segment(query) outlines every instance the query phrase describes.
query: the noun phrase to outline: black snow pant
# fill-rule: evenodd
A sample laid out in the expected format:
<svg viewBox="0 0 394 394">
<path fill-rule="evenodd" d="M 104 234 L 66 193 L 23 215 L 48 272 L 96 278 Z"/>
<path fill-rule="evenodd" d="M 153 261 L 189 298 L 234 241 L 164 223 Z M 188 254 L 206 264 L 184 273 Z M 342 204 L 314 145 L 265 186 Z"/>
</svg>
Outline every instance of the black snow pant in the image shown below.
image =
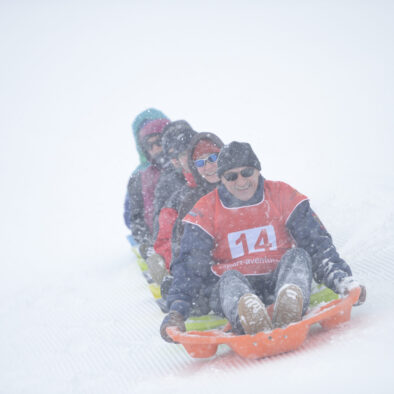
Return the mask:
<svg viewBox="0 0 394 394">
<path fill-rule="evenodd" d="M 269 305 L 273 303 L 283 285 L 288 284 L 294 284 L 300 287 L 303 294 L 303 313 L 304 315 L 308 307 L 311 293 L 312 273 L 312 262 L 310 256 L 304 249 L 298 248 L 294 248 L 287 251 L 282 257 L 275 271 L 269 274 L 257 276 L 245 276 L 239 272 L 233 270 L 225 272 L 213 288 L 210 299 L 210 308 L 217 314 L 226 317 L 229 321 L 235 333 L 243 334 L 243 330 L 238 318 L 238 302 L 243 295 L 249 293 L 256 294 L 262 300 L 265 305 Z"/>
</svg>

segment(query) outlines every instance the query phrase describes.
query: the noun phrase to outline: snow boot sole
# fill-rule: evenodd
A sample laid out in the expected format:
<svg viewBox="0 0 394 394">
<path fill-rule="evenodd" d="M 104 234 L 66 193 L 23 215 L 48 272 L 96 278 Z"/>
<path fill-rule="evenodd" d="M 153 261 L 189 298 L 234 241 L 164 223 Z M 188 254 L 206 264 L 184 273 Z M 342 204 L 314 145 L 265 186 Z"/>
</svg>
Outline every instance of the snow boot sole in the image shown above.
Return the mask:
<svg viewBox="0 0 394 394">
<path fill-rule="evenodd" d="M 248 293 L 241 297 L 238 303 L 238 313 L 239 319 L 244 331 L 248 335 L 253 335 L 259 332 L 264 331 L 272 331 L 272 324 L 271 320 L 263 303 L 257 295 Z"/>
<path fill-rule="evenodd" d="M 293 284 L 286 284 L 279 290 L 277 298 L 274 307 L 273 317 L 272 320 L 274 328 L 284 327 L 292 323 L 300 321 L 302 319 L 303 301 L 303 297 L 301 289 L 297 285 Z"/>
</svg>

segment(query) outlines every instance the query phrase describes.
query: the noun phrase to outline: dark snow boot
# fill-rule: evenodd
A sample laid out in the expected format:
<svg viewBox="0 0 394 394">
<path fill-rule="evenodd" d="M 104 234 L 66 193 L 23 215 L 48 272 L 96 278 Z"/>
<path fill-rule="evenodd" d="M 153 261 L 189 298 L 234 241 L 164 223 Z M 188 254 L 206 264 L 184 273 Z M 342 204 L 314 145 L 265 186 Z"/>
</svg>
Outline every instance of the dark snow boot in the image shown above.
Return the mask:
<svg viewBox="0 0 394 394">
<path fill-rule="evenodd" d="M 274 328 L 283 327 L 287 326 L 291 323 L 299 321 L 302 319 L 303 305 L 303 296 L 300 287 L 294 284 L 285 284 L 279 291 L 274 307 L 273 318 L 272 320 Z"/>
<path fill-rule="evenodd" d="M 259 332 L 264 331 L 268 331 L 272 330 L 272 325 L 271 320 L 263 303 L 257 295 L 248 293 L 241 297 L 238 303 L 238 313 L 239 321 L 243 328 L 245 334 L 249 335 L 253 335 Z"/>
<path fill-rule="evenodd" d="M 169 309 L 166 302 L 163 298 L 159 298 L 155 300 L 156 304 L 159 306 L 160 310 L 164 313 L 168 313 L 169 311 Z"/>
</svg>

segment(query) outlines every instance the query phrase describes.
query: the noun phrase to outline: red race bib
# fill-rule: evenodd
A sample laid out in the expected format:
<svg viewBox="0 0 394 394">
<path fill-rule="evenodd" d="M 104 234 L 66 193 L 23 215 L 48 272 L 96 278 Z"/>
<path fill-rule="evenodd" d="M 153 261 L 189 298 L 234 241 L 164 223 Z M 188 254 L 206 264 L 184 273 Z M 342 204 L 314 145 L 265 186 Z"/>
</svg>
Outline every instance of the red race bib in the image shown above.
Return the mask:
<svg viewBox="0 0 394 394">
<path fill-rule="evenodd" d="M 263 200 L 256 205 L 234 208 L 226 208 L 220 200 L 217 189 L 200 199 L 190 212 L 185 216 L 184 221 L 198 226 L 208 233 L 215 241 L 215 246 L 213 250 L 213 258 L 217 263 L 212 266 L 212 271 L 219 276 L 229 270 L 236 270 L 245 275 L 259 275 L 272 272 L 276 267 L 284 253 L 295 244 L 286 227 L 286 222 L 298 204 L 308 198 L 283 182 L 265 181 L 264 183 L 264 193 Z"/>
</svg>

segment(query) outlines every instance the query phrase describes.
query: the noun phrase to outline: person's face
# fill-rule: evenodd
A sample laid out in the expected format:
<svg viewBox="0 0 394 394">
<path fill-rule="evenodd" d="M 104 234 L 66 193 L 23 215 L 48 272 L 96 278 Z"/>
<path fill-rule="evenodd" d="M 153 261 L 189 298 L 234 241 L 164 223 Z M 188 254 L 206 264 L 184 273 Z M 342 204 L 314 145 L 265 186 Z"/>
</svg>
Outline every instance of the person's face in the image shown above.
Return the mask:
<svg viewBox="0 0 394 394">
<path fill-rule="evenodd" d="M 217 161 L 218 153 L 214 152 L 212 153 L 203 154 L 195 159 L 194 164 L 198 171 L 200 175 L 210 183 L 215 183 L 219 182 L 219 178 L 217 174 Z"/>
<path fill-rule="evenodd" d="M 174 158 L 175 149 L 172 147 L 170 147 L 167 153 L 167 154 L 169 157 L 172 164 L 175 168 L 176 169 L 182 169 L 181 163 L 180 162 L 177 156 L 175 157 Z"/>
<path fill-rule="evenodd" d="M 188 163 L 188 159 L 187 150 L 184 150 L 186 151 L 180 153 L 178 156 L 178 160 L 182 167 L 185 172 L 189 173 L 190 171 L 190 169 Z"/>
<path fill-rule="evenodd" d="M 147 151 L 151 158 L 155 157 L 157 155 L 162 152 L 162 147 L 161 136 L 159 135 L 155 135 L 150 137 L 146 140 L 145 144 Z"/>
<path fill-rule="evenodd" d="M 247 201 L 253 196 L 256 191 L 258 186 L 259 172 L 257 169 L 250 167 L 239 167 L 226 171 L 221 178 L 222 183 L 224 184 L 228 191 L 232 194 L 238 199 L 242 201 Z"/>
<path fill-rule="evenodd" d="M 171 161 L 171 162 L 176 169 L 178 169 L 182 168 L 181 164 L 178 159 L 179 158 L 174 158 L 170 159 Z"/>
</svg>

